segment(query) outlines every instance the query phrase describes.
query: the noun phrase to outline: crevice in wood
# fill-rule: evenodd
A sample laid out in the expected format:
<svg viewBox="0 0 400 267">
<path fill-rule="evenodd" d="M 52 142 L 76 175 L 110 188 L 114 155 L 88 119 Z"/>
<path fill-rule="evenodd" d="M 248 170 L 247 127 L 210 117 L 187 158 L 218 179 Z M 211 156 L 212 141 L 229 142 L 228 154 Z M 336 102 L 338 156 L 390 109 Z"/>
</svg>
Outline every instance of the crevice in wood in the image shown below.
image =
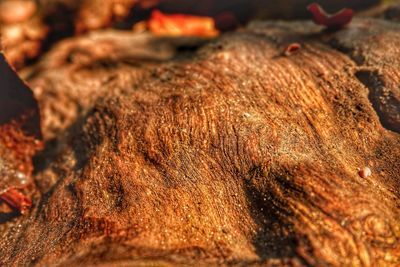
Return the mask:
<svg viewBox="0 0 400 267">
<path fill-rule="evenodd" d="M 343 30 L 342 33 L 333 33 L 328 42 L 326 42 L 330 47 L 344 54 L 358 66 L 354 71 L 355 76 L 368 90 L 368 98 L 378 117 L 383 128 L 400 134 L 400 87 L 396 87 L 396 78 L 391 82 L 387 82 L 392 79 L 393 71 L 398 66 L 395 58 L 392 62 L 390 58 L 378 53 L 374 54 L 371 53 L 376 46 L 367 47 L 368 42 L 373 42 L 378 34 L 375 30 L 367 29 L 364 35 L 362 35 L 364 25 L 358 21 L 355 22 L 354 41 L 349 40 L 351 32 L 347 29 Z M 385 26 L 394 27 L 387 30 L 398 30 L 397 25 L 388 24 Z M 383 21 L 373 20 L 369 21 L 385 25 Z"/>
<path fill-rule="evenodd" d="M 297 241 L 292 228 L 294 226 L 289 223 L 286 218 L 292 215 L 289 210 L 285 210 L 284 206 L 289 205 L 283 200 L 276 196 L 278 191 L 282 190 L 285 186 L 286 177 L 283 177 L 279 174 L 270 174 L 263 166 L 258 166 L 249 171 L 249 178 L 244 181 L 244 189 L 249 202 L 249 209 L 251 210 L 253 219 L 258 224 L 258 229 L 253 242 L 261 261 L 265 261 L 269 259 L 278 258 L 283 258 L 298 257 L 296 251 Z"/>
<path fill-rule="evenodd" d="M 379 75 L 376 71 L 362 70 L 355 73 L 356 77 L 368 88 L 369 92 L 368 97 L 378 116 L 383 127 L 387 129 L 395 132 L 400 133 L 400 102 L 394 97 L 392 92 L 385 87 L 382 80 L 380 79 Z"/>
</svg>

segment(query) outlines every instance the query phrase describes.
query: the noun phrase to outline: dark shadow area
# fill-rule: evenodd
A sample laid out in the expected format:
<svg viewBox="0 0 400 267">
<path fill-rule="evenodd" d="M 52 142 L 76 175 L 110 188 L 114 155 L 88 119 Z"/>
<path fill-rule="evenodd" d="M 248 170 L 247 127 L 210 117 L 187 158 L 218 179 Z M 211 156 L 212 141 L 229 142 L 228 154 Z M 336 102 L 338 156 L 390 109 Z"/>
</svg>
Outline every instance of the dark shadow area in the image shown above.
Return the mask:
<svg viewBox="0 0 400 267">
<path fill-rule="evenodd" d="M 387 129 L 395 132 L 400 133 L 400 101 L 399 96 L 396 97 L 392 90 L 386 88 L 378 73 L 370 71 L 360 71 L 356 73 L 356 76 L 360 82 L 364 84 L 368 88 L 369 92 L 368 97 L 372 105 L 376 112 L 383 127 Z"/>
<path fill-rule="evenodd" d="M 15 218 L 20 216 L 21 215 L 19 211 L 16 209 L 14 209 L 10 212 L 0 212 L 0 224 L 4 224 L 9 222 L 13 220 Z M 0 204 L 3 203 L 0 199 Z"/>
<path fill-rule="evenodd" d="M 292 224 L 286 219 L 290 217 L 290 210 L 286 209 L 286 205 L 284 199 L 279 198 L 276 191 L 277 187 L 288 188 L 287 186 L 278 184 L 286 178 L 277 178 L 270 174 L 266 176 L 266 172 L 261 166 L 257 166 L 250 171 L 249 178 L 245 180 L 245 187 L 246 193 L 249 203 L 249 209 L 255 222 L 258 224 L 258 231 L 253 240 L 254 245 L 257 253 L 263 261 L 276 258 L 288 258 L 299 257 L 296 253 L 297 241 L 292 229 Z"/>
<path fill-rule="evenodd" d="M 5 124 L 9 124 L 11 128 L 17 129 L 21 127 L 25 134 L 41 139 L 39 108 L 31 90 L 29 88 L 18 76 L 7 62 L 4 55 L 0 53 L 0 111 L 0 127 L 4 127 Z M 11 125 L 12 121 L 17 123 L 15 125 Z M 11 133 L 12 129 L 7 129 Z"/>
</svg>

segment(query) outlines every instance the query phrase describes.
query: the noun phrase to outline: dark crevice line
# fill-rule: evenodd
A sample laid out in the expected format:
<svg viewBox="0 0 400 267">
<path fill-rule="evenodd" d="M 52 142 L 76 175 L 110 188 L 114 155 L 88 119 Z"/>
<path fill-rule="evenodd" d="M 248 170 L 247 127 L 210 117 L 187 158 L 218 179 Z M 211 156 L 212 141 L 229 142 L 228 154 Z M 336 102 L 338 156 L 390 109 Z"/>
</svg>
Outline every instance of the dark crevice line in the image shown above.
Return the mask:
<svg viewBox="0 0 400 267">
<path fill-rule="evenodd" d="M 392 90 L 386 88 L 384 83 L 377 70 L 370 69 L 372 70 L 359 70 L 354 73 L 355 77 L 368 89 L 368 98 L 379 119 L 380 123 L 386 129 L 400 134 L 400 99 L 395 97 Z M 359 67 L 364 67 L 365 59 L 360 55 L 353 54 L 353 49 L 351 48 L 340 45 L 337 40 L 332 40 L 326 43 L 328 45 L 333 49 L 345 55 Z"/>
<path fill-rule="evenodd" d="M 379 77 L 378 73 L 372 71 L 366 70 L 362 70 L 355 73 L 355 75 L 359 81 L 365 85 L 368 88 L 369 92 L 368 98 L 376 112 L 383 127 L 387 129 L 395 132 L 400 133 L 400 101 L 396 99 L 392 92 L 385 92 L 387 91 L 382 80 Z"/>
</svg>

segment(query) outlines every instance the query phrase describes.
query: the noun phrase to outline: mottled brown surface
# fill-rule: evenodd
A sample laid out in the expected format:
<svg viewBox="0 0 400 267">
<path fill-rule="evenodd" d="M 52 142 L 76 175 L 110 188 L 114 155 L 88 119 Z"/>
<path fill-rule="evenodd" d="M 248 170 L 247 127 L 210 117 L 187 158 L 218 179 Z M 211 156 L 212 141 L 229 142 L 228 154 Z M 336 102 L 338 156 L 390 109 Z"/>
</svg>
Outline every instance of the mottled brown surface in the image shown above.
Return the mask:
<svg viewBox="0 0 400 267">
<path fill-rule="evenodd" d="M 43 111 L 44 119 L 43 132 L 49 141 L 46 151 L 36 159 L 37 172 L 35 178 L 38 189 L 34 196 L 34 207 L 30 214 L 3 223 L 1 227 L 0 261 L 3 265 L 120 266 L 143 265 L 223 264 L 283 266 L 398 266 L 400 262 L 400 206 L 399 177 L 400 138 L 397 128 L 396 102 L 398 97 L 400 26 L 377 20 L 356 20 L 347 28 L 335 33 L 327 33 L 309 23 L 255 23 L 245 30 L 224 36 L 195 52 L 190 52 L 169 61 L 132 61 L 128 50 L 116 49 L 112 54 L 118 57 L 107 59 L 83 49 L 87 62 L 64 60 L 65 50 L 52 53 L 29 78 Z M 299 42 L 303 48 L 289 56 L 281 56 L 284 49 L 293 42 Z M 68 41 L 69 52 L 82 47 L 82 39 Z M 358 174 L 358 168 L 371 167 L 372 175 L 362 179 Z M 389 100 L 373 104 L 380 93 Z M 59 64 L 59 77 L 51 65 Z M 379 86 L 372 82 L 378 76 Z"/>
<path fill-rule="evenodd" d="M 91 33 L 81 37 L 68 39 L 55 46 L 53 50 L 43 57 L 42 61 L 34 67 L 21 73 L 27 79 L 41 105 L 42 119 L 42 126 L 45 130 L 44 135 L 45 139 L 53 139 L 86 113 L 98 98 L 110 92 L 110 87 L 114 90 L 121 90 L 130 82 L 135 81 L 143 75 L 145 66 L 155 65 L 173 58 L 180 49 L 192 49 L 208 41 L 196 38 L 157 38 L 147 34 L 134 34 L 128 31 L 105 30 Z M 124 69 L 129 67 L 129 71 L 121 71 L 121 67 Z"/>
</svg>

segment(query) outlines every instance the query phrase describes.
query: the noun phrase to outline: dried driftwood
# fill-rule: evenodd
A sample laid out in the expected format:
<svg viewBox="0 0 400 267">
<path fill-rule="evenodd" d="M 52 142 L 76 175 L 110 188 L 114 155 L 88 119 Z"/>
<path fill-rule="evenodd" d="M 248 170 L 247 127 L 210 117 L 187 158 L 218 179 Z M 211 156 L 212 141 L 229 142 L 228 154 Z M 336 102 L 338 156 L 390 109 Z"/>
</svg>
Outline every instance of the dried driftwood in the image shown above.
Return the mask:
<svg viewBox="0 0 400 267">
<path fill-rule="evenodd" d="M 132 53 L 132 39 L 124 39 L 118 32 L 107 32 L 107 49 L 92 48 L 93 36 L 71 39 L 54 50 L 27 77 L 41 106 L 43 117 L 43 133 L 47 142 L 46 150 L 35 159 L 37 190 L 32 191 L 33 208 L 27 216 L 2 216 L 0 258 L 1 265 L 111 265 L 226 264 L 280 266 L 395 266 L 400 264 L 400 176 L 399 96 L 400 70 L 400 26 L 380 20 L 359 19 L 338 32 L 326 32 L 308 22 L 260 22 L 193 50 L 143 60 L 143 52 Z M 301 44 L 301 48 L 287 56 L 282 54 L 286 47 L 295 42 Z M 371 176 L 358 171 L 366 167 L 371 170 Z"/>
</svg>

